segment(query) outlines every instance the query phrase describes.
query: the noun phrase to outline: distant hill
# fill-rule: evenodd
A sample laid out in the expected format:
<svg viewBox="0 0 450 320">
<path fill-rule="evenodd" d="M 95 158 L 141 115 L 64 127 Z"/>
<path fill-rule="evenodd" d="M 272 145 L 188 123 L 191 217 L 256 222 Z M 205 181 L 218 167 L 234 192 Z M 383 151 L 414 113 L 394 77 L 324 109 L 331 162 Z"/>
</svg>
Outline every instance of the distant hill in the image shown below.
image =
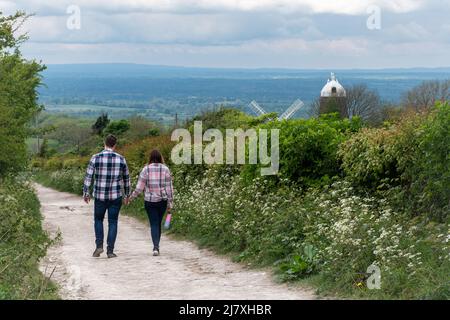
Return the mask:
<svg viewBox="0 0 450 320">
<path fill-rule="evenodd" d="M 342 75 L 358 76 L 376 75 L 380 76 L 385 75 L 399 74 L 410 77 L 418 76 L 423 77 L 448 77 L 450 74 L 450 67 L 444 68 L 408 68 L 386 69 L 296 69 L 270 68 L 209 68 L 191 67 L 169 66 L 123 63 L 107 63 L 103 64 L 55 64 L 47 65 L 48 69 L 44 72 L 44 76 L 53 77 L 59 76 L 96 77 L 126 77 L 141 76 L 153 78 L 228 78 L 243 79 L 296 77 L 301 78 L 315 77 L 321 75 L 327 77 L 332 71 Z"/>
<path fill-rule="evenodd" d="M 310 70 L 288 69 L 237 69 L 201 68 L 131 64 L 68 64 L 66 65 L 49 65 L 43 74 L 45 86 L 40 89 L 41 100 L 50 112 L 67 113 L 81 116 L 94 117 L 104 110 L 114 117 L 121 117 L 138 114 L 161 121 L 170 121 L 177 112 L 180 117 L 190 117 L 204 109 L 213 108 L 220 105 L 234 106 L 249 112 L 247 105 L 252 100 L 256 100 L 268 111 L 283 111 L 295 100 L 299 98 L 308 103 L 317 98 L 331 71 L 335 71 L 339 80 L 344 86 L 363 83 L 379 93 L 384 100 L 398 102 L 404 92 L 425 80 L 450 78 L 450 68 L 431 69 L 427 68 L 364 70 Z M 306 110 L 302 111 L 297 116 L 306 116 Z"/>
</svg>

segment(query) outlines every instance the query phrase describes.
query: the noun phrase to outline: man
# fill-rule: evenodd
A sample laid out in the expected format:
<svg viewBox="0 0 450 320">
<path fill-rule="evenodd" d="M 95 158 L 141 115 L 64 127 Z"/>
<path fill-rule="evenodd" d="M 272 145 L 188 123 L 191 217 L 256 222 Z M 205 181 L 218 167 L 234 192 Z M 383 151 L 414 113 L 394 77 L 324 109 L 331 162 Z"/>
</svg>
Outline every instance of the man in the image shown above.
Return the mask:
<svg viewBox="0 0 450 320">
<path fill-rule="evenodd" d="M 124 201 L 127 205 L 130 192 L 130 183 L 129 170 L 125 158 L 119 154 L 115 152 L 117 142 L 117 138 L 112 135 L 108 135 L 104 142 L 104 150 L 92 157 L 88 166 L 83 188 L 84 200 L 88 204 L 91 198 L 89 191 L 92 179 L 94 177 L 93 196 L 95 198 L 94 209 L 94 225 L 96 241 L 96 248 L 92 257 L 99 257 L 103 250 L 104 233 L 103 226 L 103 222 L 106 211 L 108 212 L 107 258 L 113 258 L 118 256 L 114 252 L 114 245 L 116 240 L 119 214 L 122 204 L 123 197 L 125 197 Z"/>
</svg>

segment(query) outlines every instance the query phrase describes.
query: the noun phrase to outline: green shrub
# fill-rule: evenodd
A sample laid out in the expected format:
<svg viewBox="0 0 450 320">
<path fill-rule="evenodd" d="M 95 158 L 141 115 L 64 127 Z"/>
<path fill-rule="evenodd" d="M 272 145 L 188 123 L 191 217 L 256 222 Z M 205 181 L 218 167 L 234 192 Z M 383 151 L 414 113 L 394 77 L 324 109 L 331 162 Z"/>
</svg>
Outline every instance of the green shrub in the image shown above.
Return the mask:
<svg viewBox="0 0 450 320">
<path fill-rule="evenodd" d="M 303 246 L 303 250 L 296 254 L 292 254 L 285 258 L 278 261 L 273 264 L 277 267 L 276 271 L 282 281 L 289 281 L 296 280 L 317 272 L 318 264 L 317 257 L 317 253 L 315 249 L 312 245 L 308 244 Z"/>
<path fill-rule="evenodd" d="M 200 114 L 192 119 L 187 126 L 192 132 L 193 128 L 193 121 L 202 121 L 202 125 L 204 132 L 208 129 L 213 128 L 221 130 L 228 129 L 240 128 L 245 129 L 256 125 L 262 122 L 262 118 L 255 118 L 248 115 L 240 110 L 231 108 L 221 107 L 215 110 L 204 111 Z"/>
<path fill-rule="evenodd" d="M 135 142 L 128 145 L 118 150 L 126 159 L 128 165 L 133 178 L 137 178 L 137 177 L 144 165 L 148 163 L 149 159 L 150 152 L 154 149 L 158 149 L 162 154 L 164 158 L 166 163 L 170 164 L 170 153 L 174 143 L 170 140 L 170 136 L 166 135 L 161 135 L 159 136 L 149 137 Z"/>
<path fill-rule="evenodd" d="M 259 127 L 262 129 L 280 129 L 280 139 L 279 143 L 280 157 L 280 162 L 279 177 L 299 184 L 303 186 L 308 186 L 328 183 L 332 177 L 340 173 L 340 164 L 337 154 L 338 147 L 341 143 L 346 140 L 349 134 L 358 130 L 361 126 L 360 120 L 356 117 L 352 120 L 345 119 L 341 120 L 334 114 L 321 116 L 320 118 L 303 119 L 284 121 L 273 121 Z M 248 165 L 244 167 L 242 175 L 249 181 L 260 175 L 260 165 Z"/>
<path fill-rule="evenodd" d="M 31 168 L 43 168 L 45 163 L 45 160 L 40 158 L 33 158 L 30 164 Z"/>
<path fill-rule="evenodd" d="M 338 153 L 342 161 L 342 167 L 347 178 L 352 181 L 355 185 L 372 190 L 382 190 L 383 195 L 396 200 L 398 207 L 406 207 L 412 215 L 424 214 L 433 219 L 445 221 L 450 210 L 450 148 L 450 108 L 448 104 L 439 104 L 428 114 L 417 114 L 404 117 L 402 121 L 387 128 L 371 129 L 364 129 L 341 144 Z M 397 186 L 401 188 L 392 188 Z"/>
<path fill-rule="evenodd" d="M 433 218 L 444 222 L 448 219 L 450 211 L 450 105 L 446 103 L 444 104 L 438 104 L 426 118 L 422 126 L 418 128 L 417 136 L 419 136 L 417 150 L 413 161 L 406 161 L 406 165 L 403 166 L 404 173 L 402 179 L 412 182 L 409 189 L 410 196 L 408 200 L 414 199 L 417 213 L 426 212 Z"/>
<path fill-rule="evenodd" d="M 63 170 L 51 171 L 53 172 L 45 171 L 39 171 L 35 172 L 35 179 L 40 183 L 48 187 L 50 187 L 60 191 L 72 193 L 82 195 L 83 190 L 84 174 L 84 170 L 78 169 L 61 169 Z"/>
<path fill-rule="evenodd" d="M 39 211 L 40 206 L 38 200 L 31 187 L 26 181 L 20 178 L 0 180 L 0 210 L 1 214 L 0 225 L 0 299 L 46 299 L 57 298 L 56 288 L 44 278 L 38 269 L 39 259 L 45 256 L 48 246 L 52 243 L 46 233 L 42 230 L 41 223 L 42 218 Z"/>
<path fill-rule="evenodd" d="M 364 128 L 358 133 L 354 135 L 348 140 L 342 143 L 339 149 L 338 154 L 342 160 L 342 167 L 346 175 L 353 183 L 371 188 L 376 188 L 386 179 L 392 180 L 400 177 L 397 168 L 397 156 L 395 148 L 395 144 L 399 134 L 396 128 Z"/>
<path fill-rule="evenodd" d="M 87 168 L 88 162 L 89 160 L 81 158 L 71 158 L 63 160 L 62 168 L 65 169 L 83 169 Z"/>
<path fill-rule="evenodd" d="M 117 120 L 119 121 L 114 121 L 110 122 L 108 126 L 106 127 L 104 131 L 104 135 L 112 134 L 117 136 L 121 136 L 122 135 L 130 129 L 130 125 L 129 121 L 125 120 Z"/>
<path fill-rule="evenodd" d="M 47 160 L 44 165 L 44 169 L 47 170 L 57 170 L 62 169 L 63 165 L 63 162 L 58 158 L 52 158 L 48 160 Z"/>
</svg>

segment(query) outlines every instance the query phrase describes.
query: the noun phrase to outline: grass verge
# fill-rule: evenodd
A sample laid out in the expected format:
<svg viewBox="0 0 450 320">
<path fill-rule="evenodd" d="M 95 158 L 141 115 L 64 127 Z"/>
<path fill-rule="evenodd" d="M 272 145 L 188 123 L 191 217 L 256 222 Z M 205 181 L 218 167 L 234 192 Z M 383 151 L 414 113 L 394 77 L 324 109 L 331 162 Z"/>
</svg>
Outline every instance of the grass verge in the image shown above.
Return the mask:
<svg viewBox="0 0 450 320">
<path fill-rule="evenodd" d="M 42 217 L 40 213 L 40 203 L 30 184 L 25 179 L 24 177 L 0 179 L 0 210 L 1 214 L 0 225 L 0 299 L 7 300 L 23 300 L 34 299 L 41 300 L 58 299 L 57 287 L 45 276 L 39 270 L 39 260 L 45 256 L 47 249 L 52 243 L 46 232 L 42 228 Z"/>
</svg>

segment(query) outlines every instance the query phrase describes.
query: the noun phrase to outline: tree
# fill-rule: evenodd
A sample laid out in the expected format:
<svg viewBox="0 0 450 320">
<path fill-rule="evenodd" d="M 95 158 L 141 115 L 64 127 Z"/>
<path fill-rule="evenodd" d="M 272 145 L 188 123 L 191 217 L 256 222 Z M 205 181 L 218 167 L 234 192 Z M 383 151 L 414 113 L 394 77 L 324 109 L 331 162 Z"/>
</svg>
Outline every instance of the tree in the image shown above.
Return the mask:
<svg viewBox="0 0 450 320">
<path fill-rule="evenodd" d="M 94 134 L 101 135 L 102 135 L 104 130 L 108 125 L 110 123 L 110 119 L 109 119 L 107 114 L 106 113 L 102 113 L 102 115 L 97 118 L 96 122 L 92 125 L 92 129 L 94 133 Z"/>
<path fill-rule="evenodd" d="M 159 135 L 159 129 L 156 124 L 141 116 L 133 116 L 129 120 L 130 127 L 126 134 L 126 138 L 133 140 L 131 141 L 142 139 L 150 135 L 150 136 Z"/>
<path fill-rule="evenodd" d="M 46 139 L 44 138 L 41 146 L 40 147 L 38 155 L 41 157 L 46 157 L 48 152 L 48 139 Z"/>
<path fill-rule="evenodd" d="M 159 136 L 160 134 L 160 130 L 157 128 L 151 128 L 150 130 L 149 128 L 148 135 L 149 136 Z"/>
<path fill-rule="evenodd" d="M 119 121 L 114 121 L 110 123 L 106 129 L 104 131 L 104 135 L 112 134 L 118 136 L 122 135 L 130 129 L 130 123 L 126 120 L 117 120 Z"/>
<path fill-rule="evenodd" d="M 59 152 L 63 152 L 72 151 L 80 154 L 83 147 L 89 144 L 94 136 L 93 137 L 91 129 L 88 125 L 81 123 L 80 125 L 79 120 L 70 118 L 63 119 L 59 119 L 57 123 L 55 123 L 55 130 L 45 136 L 48 139 L 52 139 L 57 141 L 57 148 Z"/>
<path fill-rule="evenodd" d="M 450 100 L 450 80 L 441 81 L 435 80 L 430 81 L 426 81 L 410 90 L 403 96 L 402 103 L 403 106 L 408 109 L 412 109 L 415 111 L 427 110 L 431 108 L 438 102 L 444 103 Z"/>
<path fill-rule="evenodd" d="M 56 130 L 56 127 L 53 125 L 43 125 L 38 123 L 38 118 L 42 111 L 42 107 L 35 116 L 30 127 L 28 128 L 29 136 L 36 138 L 36 149 L 35 153 L 40 154 L 41 152 L 41 147 L 42 149 L 40 142 L 41 139 L 45 139 L 46 136 Z"/>
<path fill-rule="evenodd" d="M 347 112 L 350 118 L 355 116 L 359 116 L 362 119 L 369 122 L 374 123 L 378 121 L 380 117 L 380 113 L 382 108 L 382 103 L 379 94 L 376 92 L 368 89 L 366 85 L 360 84 L 359 85 L 355 85 L 347 89 L 347 93 L 346 104 Z"/>
<path fill-rule="evenodd" d="M 308 109 L 307 113 L 309 117 L 318 117 L 320 113 L 320 100 L 321 99 L 317 98 L 311 102 Z"/>
<path fill-rule="evenodd" d="M 41 83 L 41 79 L 40 72 L 44 70 L 44 66 L 34 60 L 28 60 L 24 59 L 20 51 L 20 45 L 29 38 L 24 34 L 17 36 L 18 30 L 29 16 L 20 11 L 11 16 L 3 16 L 0 11 L 0 139 L 1 143 L 0 164 L 0 177 L 6 173 L 20 170 L 25 165 L 27 158 L 25 139 L 28 135 L 29 131 L 27 127 L 29 123 L 40 108 L 37 102 L 37 89 Z"/>
<path fill-rule="evenodd" d="M 77 153 L 80 154 L 81 148 L 88 140 L 91 136 L 91 132 L 88 128 L 77 125 L 71 125 L 70 127 L 66 128 L 68 140 L 75 146 L 76 150 Z"/>
</svg>

